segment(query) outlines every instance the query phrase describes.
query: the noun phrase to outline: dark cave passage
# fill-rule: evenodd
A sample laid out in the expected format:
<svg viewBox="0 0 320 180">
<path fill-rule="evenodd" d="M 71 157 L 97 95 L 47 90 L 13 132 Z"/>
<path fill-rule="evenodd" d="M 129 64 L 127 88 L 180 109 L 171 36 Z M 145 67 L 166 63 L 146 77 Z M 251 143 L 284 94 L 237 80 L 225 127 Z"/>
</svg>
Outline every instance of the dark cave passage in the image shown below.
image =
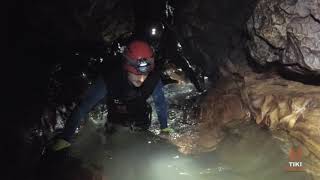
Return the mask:
<svg viewBox="0 0 320 180">
<path fill-rule="evenodd" d="M 257 179 L 261 178 L 286 179 L 316 179 L 320 177 L 319 113 L 320 103 L 320 33 L 320 5 L 317 0 L 309 0 L 307 4 L 303 0 L 279 2 L 275 0 L 201 0 L 169 0 L 165 1 L 127 0 L 98 0 L 38 1 L 30 2 L 24 0 L 13 2 L 9 10 L 9 44 L 10 63 L 5 76 L 11 99 L 9 105 L 11 118 L 5 121 L 6 133 L 10 139 L 7 144 L 12 170 L 5 174 L 9 179 L 47 179 L 51 177 L 55 179 L 207 179 Z M 161 68 L 164 93 L 168 106 L 168 125 L 175 130 L 170 136 L 161 136 L 155 102 L 149 99 L 147 103 L 152 105 L 152 123 L 147 134 L 137 134 L 121 131 L 110 137 L 102 133 L 108 112 L 103 100 L 91 110 L 78 127 L 78 132 L 70 151 L 56 154 L 48 153 L 48 144 L 62 132 L 67 120 L 85 97 L 87 89 L 94 84 L 102 71 L 111 71 L 116 67 L 110 59 L 117 56 L 122 56 L 127 43 L 136 38 L 148 42 L 155 52 L 156 66 Z M 292 173 L 282 170 L 287 165 L 289 151 L 292 146 L 303 147 L 304 172 Z"/>
</svg>

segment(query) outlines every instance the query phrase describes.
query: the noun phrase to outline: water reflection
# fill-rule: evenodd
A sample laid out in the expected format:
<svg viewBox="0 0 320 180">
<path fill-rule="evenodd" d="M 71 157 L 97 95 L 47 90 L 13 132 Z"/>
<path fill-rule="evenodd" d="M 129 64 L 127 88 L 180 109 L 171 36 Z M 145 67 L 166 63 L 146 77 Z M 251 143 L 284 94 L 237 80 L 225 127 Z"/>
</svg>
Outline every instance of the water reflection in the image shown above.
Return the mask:
<svg viewBox="0 0 320 180">
<path fill-rule="evenodd" d="M 197 180 L 255 180 L 259 179 L 288 180 L 306 180 L 311 179 L 308 175 L 303 172 L 297 172 L 291 173 L 283 170 L 287 162 L 287 155 L 280 150 L 280 145 L 278 141 L 272 137 L 269 131 L 260 129 L 254 123 L 244 123 L 235 128 L 228 130 L 226 138 L 222 141 L 214 152 L 203 153 L 198 155 L 186 155 L 179 153 L 176 147 L 167 140 L 158 136 L 157 124 L 153 124 L 150 132 L 131 132 L 127 129 L 121 128 L 111 136 L 105 136 L 102 129 L 97 128 L 97 123 L 90 121 L 82 130 L 72 150 L 73 155 L 85 161 L 89 166 L 98 167 L 103 167 L 103 175 L 110 180 Z M 180 116 L 186 110 L 182 108 L 175 108 L 174 118 L 170 122 L 172 126 L 176 127 L 178 131 L 188 131 L 193 124 L 191 123 L 185 125 Z M 174 98 L 169 103 L 179 105 L 175 100 L 179 97 L 184 97 L 177 94 L 166 94 Z M 178 91 L 184 95 L 193 92 L 186 89 L 186 91 Z"/>
</svg>

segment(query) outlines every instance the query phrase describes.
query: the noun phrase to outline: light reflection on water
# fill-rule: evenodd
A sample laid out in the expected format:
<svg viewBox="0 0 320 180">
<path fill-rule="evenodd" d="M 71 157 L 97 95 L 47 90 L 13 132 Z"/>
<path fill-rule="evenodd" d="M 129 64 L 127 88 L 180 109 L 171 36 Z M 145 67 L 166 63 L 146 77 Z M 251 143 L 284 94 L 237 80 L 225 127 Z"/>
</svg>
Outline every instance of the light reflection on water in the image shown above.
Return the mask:
<svg viewBox="0 0 320 180">
<path fill-rule="evenodd" d="M 126 130 L 122 130 L 114 134 L 111 138 L 106 141 L 101 141 L 101 134 L 94 130 L 93 126 L 86 128 L 90 135 L 83 134 L 74 148 L 78 151 L 76 156 L 86 159 L 88 164 L 98 164 L 103 167 L 105 176 L 112 180 L 161 180 L 165 179 L 170 180 L 210 180 L 214 179 L 219 180 L 255 180 L 259 179 L 288 180 L 305 180 L 309 179 L 306 174 L 299 172 L 290 173 L 283 170 L 286 163 L 287 157 L 280 149 L 278 142 L 270 136 L 268 132 L 263 131 L 252 125 L 248 124 L 240 128 L 240 134 L 233 134 L 232 132 L 221 142 L 216 151 L 197 155 L 185 155 L 181 154 L 177 151 L 176 147 L 155 135 L 151 133 L 133 133 Z"/>
<path fill-rule="evenodd" d="M 184 155 L 178 152 L 177 148 L 155 134 L 157 134 L 157 123 L 154 123 L 149 133 L 133 133 L 123 128 L 110 137 L 106 137 L 101 130 L 97 130 L 93 122 L 89 122 L 82 131 L 77 140 L 73 148 L 73 155 L 86 160 L 87 164 L 96 166 L 103 167 L 104 173 L 108 180 L 214 180 L 258 180 L 263 179 L 270 180 L 306 180 L 310 179 L 304 172 L 285 172 L 284 168 L 287 162 L 287 155 L 281 151 L 279 142 L 271 136 L 270 132 L 265 130 L 259 129 L 255 124 L 247 123 L 229 131 L 226 137 L 218 146 L 214 152 L 204 153 L 197 155 Z M 173 109 L 175 117 L 172 118 L 169 124 L 175 127 L 178 132 L 188 130 L 188 125 L 181 123 L 181 119 L 180 115 L 184 113 L 182 108 L 177 107 Z M 171 96 L 170 104 L 179 104 L 179 97 L 183 97 L 190 92 L 187 87 L 179 92 L 183 94 L 174 94 L 175 90 L 168 89 L 166 96 Z"/>
</svg>

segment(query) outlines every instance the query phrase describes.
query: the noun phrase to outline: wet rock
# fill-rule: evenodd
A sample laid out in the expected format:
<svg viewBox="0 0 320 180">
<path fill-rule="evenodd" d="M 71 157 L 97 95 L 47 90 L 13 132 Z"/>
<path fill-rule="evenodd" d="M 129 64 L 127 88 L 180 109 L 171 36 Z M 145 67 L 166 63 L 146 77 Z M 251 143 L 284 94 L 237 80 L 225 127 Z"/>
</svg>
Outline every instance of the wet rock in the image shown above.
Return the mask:
<svg viewBox="0 0 320 180">
<path fill-rule="evenodd" d="M 295 139 L 301 142 L 301 143 L 306 149 L 311 158 L 307 158 L 306 169 L 314 173 L 319 175 L 319 170 L 314 171 L 316 166 L 320 169 L 319 163 L 320 161 L 320 113 L 320 87 L 318 86 L 308 85 L 297 82 L 286 80 L 274 74 L 268 77 L 261 77 L 261 75 L 253 73 L 247 73 L 246 78 L 247 92 L 254 110 L 253 115 L 255 118 L 257 124 L 264 125 L 274 131 L 280 130 L 288 132 L 288 137 L 283 141 L 290 141 L 290 139 Z"/>
<path fill-rule="evenodd" d="M 254 13 L 247 24 L 247 29 L 252 39 L 248 43 L 248 47 L 252 58 L 258 63 L 262 65 L 265 65 L 272 62 L 278 62 L 282 64 L 289 70 L 302 74 L 320 74 L 320 48 L 319 44 L 320 40 L 320 24 L 319 20 L 320 14 L 320 3 L 316 0 L 298 0 L 294 1 L 290 0 L 281 1 L 273 0 L 260 0 L 255 9 Z"/>
<path fill-rule="evenodd" d="M 224 137 L 226 133 L 225 133 L 224 129 L 229 126 L 234 126 L 237 124 L 250 119 L 250 109 L 246 104 L 244 99 L 246 99 L 243 94 L 242 90 L 243 86 L 243 80 L 239 75 L 230 75 L 232 74 L 236 74 L 238 67 L 234 66 L 235 65 L 226 59 L 226 64 L 224 67 L 220 67 L 220 71 L 223 76 L 220 80 L 216 85 L 217 88 L 209 92 L 202 102 L 201 107 L 199 119 L 200 123 L 198 127 L 199 133 L 199 139 L 198 143 L 201 151 L 207 150 L 211 150 L 215 149 L 218 144 Z"/>
<path fill-rule="evenodd" d="M 178 147 L 178 151 L 184 154 L 192 154 L 196 151 L 198 150 L 196 140 L 200 138 L 198 138 L 198 133 L 192 133 L 188 132 L 190 133 L 184 133 L 180 135 L 174 135 L 174 137 L 169 137 L 170 142 L 177 146 Z"/>
<path fill-rule="evenodd" d="M 291 142 L 296 141 L 303 147 L 304 165 L 305 170 L 319 177 L 320 161 L 320 87 L 315 85 L 309 85 L 298 82 L 287 80 L 273 72 L 261 74 L 254 73 L 249 67 L 237 67 L 231 63 L 220 69 L 224 76 L 214 89 L 209 92 L 202 102 L 198 119 L 198 123 L 193 134 L 195 134 L 193 138 L 189 135 L 181 136 L 179 140 L 178 146 L 183 147 L 189 147 L 182 149 L 187 153 L 196 153 L 210 151 L 214 150 L 228 133 L 228 129 L 236 127 L 248 120 L 254 120 L 256 124 L 263 128 L 269 129 L 274 136 L 282 141 L 284 146 L 293 147 Z M 284 152 L 289 153 L 288 147 Z"/>
<path fill-rule="evenodd" d="M 249 111 L 242 99 L 242 94 L 239 89 L 239 85 L 231 78 L 224 77 L 217 85 L 218 89 L 212 90 L 203 98 L 201 102 L 199 116 L 196 116 L 196 120 L 198 123 L 191 129 L 193 130 L 183 133 L 182 132 L 178 138 L 170 140 L 181 149 L 178 150 L 185 154 L 190 154 L 210 151 L 215 150 L 219 143 L 225 136 L 224 128 L 231 124 L 238 121 L 248 120 L 250 116 L 249 115 Z M 229 73 L 225 71 L 226 75 Z"/>
</svg>

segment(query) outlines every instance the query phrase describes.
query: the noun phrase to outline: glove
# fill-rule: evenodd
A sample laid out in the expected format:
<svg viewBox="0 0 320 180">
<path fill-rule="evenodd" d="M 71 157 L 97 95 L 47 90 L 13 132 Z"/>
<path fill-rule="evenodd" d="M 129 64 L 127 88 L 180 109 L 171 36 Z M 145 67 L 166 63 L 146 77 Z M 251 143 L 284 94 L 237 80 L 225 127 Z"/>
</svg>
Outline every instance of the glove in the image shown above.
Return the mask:
<svg viewBox="0 0 320 180">
<path fill-rule="evenodd" d="M 167 127 L 168 128 L 161 129 L 161 131 L 159 132 L 164 133 L 172 133 L 175 131 L 171 128 Z"/>
</svg>

